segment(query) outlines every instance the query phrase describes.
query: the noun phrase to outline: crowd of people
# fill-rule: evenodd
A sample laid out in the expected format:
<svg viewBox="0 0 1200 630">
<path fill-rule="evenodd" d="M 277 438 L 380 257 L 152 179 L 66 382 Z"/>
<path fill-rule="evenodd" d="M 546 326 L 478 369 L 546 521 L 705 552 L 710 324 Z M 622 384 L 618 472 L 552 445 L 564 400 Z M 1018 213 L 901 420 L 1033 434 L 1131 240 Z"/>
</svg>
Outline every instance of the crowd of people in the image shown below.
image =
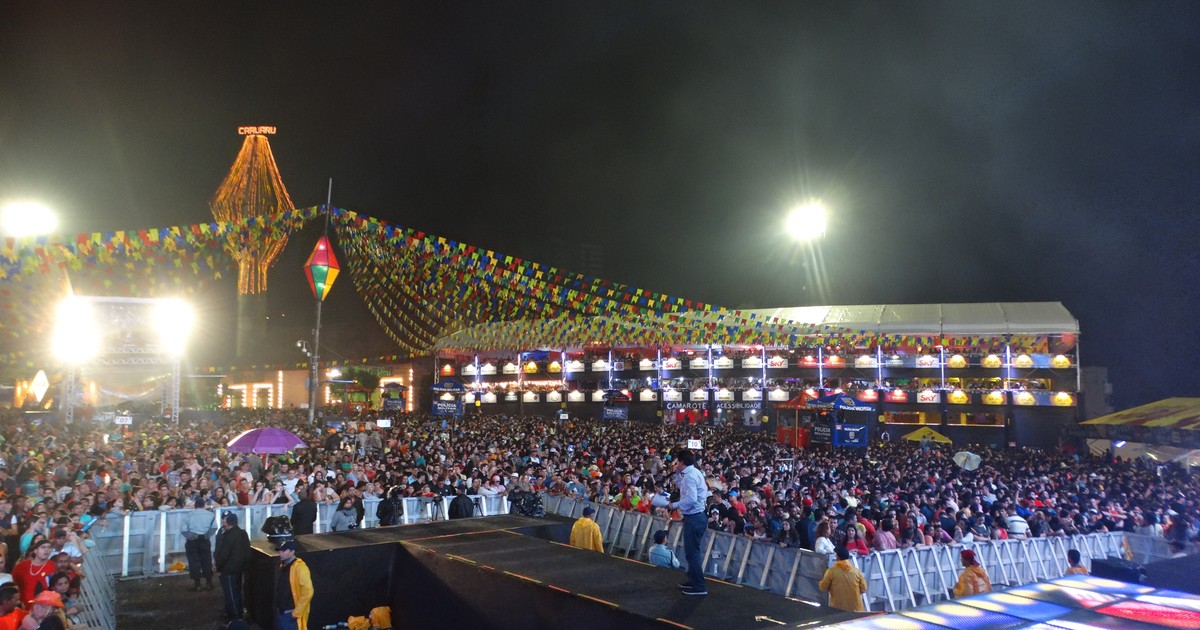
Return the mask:
<svg viewBox="0 0 1200 630">
<path fill-rule="evenodd" d="M 777 443 L 771 435 L 727 427 L 485 415 L 452 420 L 420 414 L 400 414 L 387 429 L 366 420 L 337 428 L 308 425 L 306 412 L 295 410 L 231 410 L 215 420 L 124 427 L 46 422 L 34 427 L 12 412 L 0 419 L 0 525 L 8 540 L 2 556 L 20 593 L 20 609 L 31 610 L 41 592 L 59 593 L 67 622 L 80 580 L 79 560 L 91 545 L 89 526 L 128 511 L 261 504 L 287 504 L 307 515 L 315 503 L 337 504 L 346 511 L 338 526 L 355 527 L 364 519 L 363 499 L 501 494 L 533 490 L 678 518 L 651 498 L 673 490 L 672 450 L 690 439 L 701 440 L 697 464 L 711 492 L 705 509 L 708 527 L 782 545 L 836 554 L 839 547 L 860 555 L 871 550 L 994 539 L 1057 536 L 1106 531 L 1137 532 L 1166 537 L 1181 547 L 1194 537 L 1200 506 L 1200 480 L 1179 465 L 1023 448 L 974 450 L 983 458 L 979 469 L 967 472 L 952 461 L 950 448 L 929 443 L 878 442 L 866 449 L 800 450 Z M 259 425 L 293 429 L 310 447 L 267 457 L 227 452 L 224 445 L 239 432 Z M 400 502 L 381 502 L 383 524 L 395 523 Z"/>
</svg>

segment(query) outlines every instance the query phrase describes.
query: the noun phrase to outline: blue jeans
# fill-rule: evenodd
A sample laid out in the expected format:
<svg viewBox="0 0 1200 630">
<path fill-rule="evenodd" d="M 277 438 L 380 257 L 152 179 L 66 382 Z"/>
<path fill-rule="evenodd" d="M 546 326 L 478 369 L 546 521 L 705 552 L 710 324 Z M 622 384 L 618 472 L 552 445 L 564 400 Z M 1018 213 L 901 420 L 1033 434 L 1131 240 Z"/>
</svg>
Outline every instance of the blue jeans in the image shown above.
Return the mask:
<svg viewBox="0 0 1200 630">
<path fill-rule="evenodd" d="M 292 616 L 291 612 L 284 613 L 282 612 L 277 612 L 275 624 L 275 630 L 298 630 L 298 623 L 296 618 Z"/>
<path fill-rule="evenodd" d="M 705 582 L 701 544 L 707 529 L 707 515 L 702 512 L 697 514 L 685 515 L 683 519 L 684 552 L 687 565 L 687 581 L 694 589 L 705 589 Z"/>
<path fill-rule="evenodd" d="M 240 617 L 242 613 L 243 602 L 242 591 L 242 573 L 226 573 L 222 572 L 219 577 L 220 582 L 225 603 L 225 611 L 227 616 L 231 618 Z"/>
</svg>

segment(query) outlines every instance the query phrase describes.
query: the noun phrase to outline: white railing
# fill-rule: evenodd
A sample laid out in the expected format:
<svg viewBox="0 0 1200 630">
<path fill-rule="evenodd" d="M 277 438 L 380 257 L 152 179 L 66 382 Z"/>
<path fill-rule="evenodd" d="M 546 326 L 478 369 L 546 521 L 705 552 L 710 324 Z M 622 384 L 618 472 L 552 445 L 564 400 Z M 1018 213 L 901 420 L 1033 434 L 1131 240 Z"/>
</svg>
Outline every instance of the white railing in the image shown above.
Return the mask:
<svg viewBox="0 0 1200 630">
<path fill-rule="evenodd" d="M 82 572 L 85 577 L 81 581 L 78 602 L 79 613 L 78 617 L 81 624 L 90 630 L 114 630 L 116 626 L 115 603 L 115 582 L 113 574 L 107 571 L 99 554 L 92 550 L 83 556 Z"/>
<path fill-rule="evenodd" d="M 980 542 L 969 545 L 996 585 L 1014 586 L 1061 576 L 1066 568 L 1066 550 L 1078 549 L 1087 568 L 1095 558 L 1126 557 L 1143 564 L 1167 558 L 1172 555 L 1164 539 L 1132 534 L 1112 533 L 1081 536 Z M 704 573 L 718 579 L 816 603 L 826 600 L 816 587 L 831 559 L 823 554 L 709 530 L 702 544 Z M 868 609 L 893 611 L 947 599 L 960 571 L 959 556 L 963 544 L 914 547 L 852 556 L 852 561 L 865 575 L 869 587 L 864 599 Z M 164 512 L 139 512 L 108 518 L 106 523 L 91 529 L 97 545 L 92 554 L 100 573 L 125 576 L 166 572 L 168 557 L 182 557 L 184 540 L 178 529 L 189 509 Z M 586 505 L 593 506 L 608 554 L 644 562 L 655 530 L 668 530 L 667 543 L 686 566 L 680 523 L 657 516 L 559 496 L 543 495 L 546 513 L 577 519 Z M 450 498 L 404 499 L 402 524 L 446 519 Z M 232 508 L 253 541 L 267 539 L 259 529 L 266 518 L 291 512 L 286 505 L 261 505 Z M 509 506 L 505 497 L 476 497 L 476 517 L 508 513 Z M 320 504 L 315 531 L 326 532 L 336 504 Z M 376 528 L 378 499 L 364 500 L 365 515 L 361 527 Z"/>
</svg>

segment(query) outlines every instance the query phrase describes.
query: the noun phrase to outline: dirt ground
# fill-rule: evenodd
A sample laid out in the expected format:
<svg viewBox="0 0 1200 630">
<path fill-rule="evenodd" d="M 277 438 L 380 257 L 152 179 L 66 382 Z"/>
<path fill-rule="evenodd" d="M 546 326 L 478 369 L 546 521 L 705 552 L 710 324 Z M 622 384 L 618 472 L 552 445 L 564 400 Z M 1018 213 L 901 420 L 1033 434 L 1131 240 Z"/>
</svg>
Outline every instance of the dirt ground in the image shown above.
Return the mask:
<svg viewBox="0 0 1200 630">
<path fill-rule="evenodd" d="M 218 583 L 214 580 L 215 589 L 211 591 L 190 592 L 192 582 L 185 573 L 136 579 L 118 580 L 116 587 L 117 597 L 117 628 L 121 630 L 157 630 L 166 628 L 184 630 L 223 630 L 227 625 L 221 621 L 223 602 Z M 251 630 L 262 630 L 259 626 L 250 623 Z"/>
</svg>

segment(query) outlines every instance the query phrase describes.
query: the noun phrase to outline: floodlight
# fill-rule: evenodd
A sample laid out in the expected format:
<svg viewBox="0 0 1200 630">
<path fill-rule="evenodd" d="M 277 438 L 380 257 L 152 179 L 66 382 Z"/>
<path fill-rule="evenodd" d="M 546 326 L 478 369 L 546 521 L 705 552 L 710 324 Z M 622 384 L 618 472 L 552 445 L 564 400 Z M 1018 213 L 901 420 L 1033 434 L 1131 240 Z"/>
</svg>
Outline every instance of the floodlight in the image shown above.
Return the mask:
<svg viewBox="0 0 1200 630">
<path fill-rule="evenodd" d="M 71 296 L 60 302 L 57 309 L 52 344 L 52 352 L 58 359 L 68 363 L 79 363 L 89 360 L 99 353 L 101 338 L 94 311 L 90 302 Z"/>
<path fill-rule="evenodd" d="M 190 306 L 180 299 L 169 299 L 159 302 L 156 306 L 154 312 L 154 326 L 158 333 L 161 351 L 166 354 L 178 356 L 184 353 L 194 321 L 194 314 Z"/>
<path fill-rule="evenodd" d="M 13 237 L 39 236 L 51 233 L 57 228 L 57 219 L 55 215 L 48 207 L 36 202 L 15 202 L 5 205 L 0 214 L 0 222 L 6 235 Z"/>
<path fill-rule="evenodd" d="M 795 239 L 799 241 L 810 241 L 824 236 L 827 222 L 827 214 L 825 206 L 820 201 L 812 201 L 805 204 L 795 207 L 788 215 L 785 221 L 785 227 L 788 233 Z"/>
</svg>

